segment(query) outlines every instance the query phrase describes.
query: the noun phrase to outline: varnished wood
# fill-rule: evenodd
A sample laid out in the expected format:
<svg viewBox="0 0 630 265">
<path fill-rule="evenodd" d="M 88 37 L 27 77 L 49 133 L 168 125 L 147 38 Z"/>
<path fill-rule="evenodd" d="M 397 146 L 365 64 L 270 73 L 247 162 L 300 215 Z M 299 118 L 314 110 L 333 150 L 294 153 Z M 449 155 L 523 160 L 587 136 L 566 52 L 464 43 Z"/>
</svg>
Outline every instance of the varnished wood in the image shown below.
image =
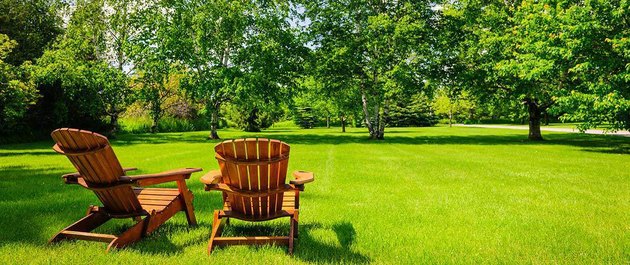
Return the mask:
<svg viewBox="0 0 630 265">
<path fill-rule="evenodd" d="M 314 173 L 303 171 L 296 171 L 293 175 L 295 179 L 290 184 L 286 184 L 286 178 L 290 148 L 288 144 L 280 141 L 261 138 L 249 138 L 247 139 L 228 140 L 220 143 L 215 146 L 216 157 L 219 164 L 220 171 L 213 171 L 205 175 L 201 180 L 205 185 L 205 189 L 221 191 L 224 202 L 223 209 L 214 212 L 214 219 L 208 247 L 208 253 L 212 252 L 213 248 L 218 245 L 247 244 L 278 244 L 287 245 L 290 255 L 294 249 L 294 241 L 297 237 L 298 225 L 299 194 L 305 184 L 314 181 Z M 254 222 L 265 221 L 284 217 L 290 217 L 290 231 L 288 237 L 221 237 L 221 227 L 231 218 Z"/>
<path fill-rule="evenodd" d="M 214 240 L 215 247 L 217 245 L 260 245 L 271 244 L 284 245 L 288 245 L 291 237 L 283 236 L 256 236 L 254 237 L 216 237 Z"/>
<path fill-rule="evenodd" d="M 87 240 L 90 241 L 106 242 L 108 243 L 116 239 L 117 239 L 117 237 L 113 235 L 107 234 L 102 234 L 85 232 L 73 231 L 64 231 L 60 233 L 66 238 L 71 239 Z"/>
<path fill-rule="evenodd" d="M 192 206 L 192 194 L 185 184 L 185 180 L 194 172 L 202 170 L 197 168 L 188 168 L 172 170 L 156 174 L 129 176 L 125 173 L 136 168 L 122 168 L 107 138 L 97 133 L 75 129 L 64 128 L 55 130 L 50 134 L 56 143 L 53 149 L 62 154 L 66 155 L 78 172 L 63 175 L 64 181 L 68 184 L 77 184 L 93 191 L 98 198 L 104 205 L 100 207 L 92 206 L 88 209 L 87 216 L 62 230 L 49 241 L 55 242 L 65 239 L 89 240 L 109 243 L 107 251 L 113 248 L 121 248 L 139 240 L 156 229 L 179 211 L 184 211 L 190 225 L 197 225 Z M 90 232 L 112 218 L 131 218 L 137 222 L 136 224 L 119 235 L 98 234 Z M 149 186 L 167 182 L 177 182 L 178 189 L 160 188 L 143 188 L 135 186 Z"/>
</svg>

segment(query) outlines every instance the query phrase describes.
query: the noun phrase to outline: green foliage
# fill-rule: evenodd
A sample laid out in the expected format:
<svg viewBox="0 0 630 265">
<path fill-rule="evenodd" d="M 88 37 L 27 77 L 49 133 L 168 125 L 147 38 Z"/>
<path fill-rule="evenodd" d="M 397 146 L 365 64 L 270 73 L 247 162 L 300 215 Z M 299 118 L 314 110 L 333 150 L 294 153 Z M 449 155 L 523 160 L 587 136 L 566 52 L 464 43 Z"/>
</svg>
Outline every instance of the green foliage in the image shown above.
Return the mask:
<svg viewBox="0 0 630 265">
<path fill-rule="evenodd" d="M 184 85 L 191 96 L 205 105 L 210 115 L 213 126 L 210 138 L 219 138 L 216 131 L 221 105 L 228 101 L 239 100 L 240 111 L 249 113 L 246 120 L 249 124 L 245 128 L 257 131 L 262 124 L 256 124 L 258 112 L 263 110 L 268 105 L 272 106 L 289 99 L 288 94 L 293 77 L 302 64 L 298 54 L 306 49 L 297 41 L 288 21 L 290 3 L 283 1 L 270 2 L 248 1 L 175 1 L 169 5 L 173 11 L 173 24 L 177 30 L 170 38 L 176 38 L 177 42 L 173 49 L 178 60 L 187 69 Z"/>
<path fill-rule="evenodd" d="M 352 99 L 356 95 L 360 95 L 361 101 L 355 102 L 356 106 L 363 106 L 364 120 L 372 139 L 383 139 L 385 124 L 384 110 L 394 103 L 387 100 L 392 94 L 404 92 L 412 93 L 424 87 L 419 72 L 426 63 L 429 44 L 426 40 L 429 36 L 432 29 L 429 22 L 433 14 L 428 1 L 397 1 L 393 2 L 355 1 L 321 1 L 305 1 L 306 15 L 312 23 L 309 27 L 310 40 L 316 48 L 314 54 L 315 60 L 313 70 L 315 76 L 325 89 L 355 90 L 347 96 Z"/>
<path fill-rule="evenodd" d="M 34 84 L 30 81 L 30 75 L 32 68 L 30 63 L 26 63 L 21 66 L 17 67 L 7 63 L 4 60 L 12 51 L 17 44 L 14 40 L 9 39 L 8 35 L 0 34 L 0 125 L 0 134 L 5 134 L 18 131 L 24 127 L 22 121 L 29 106 L 33 105 L 38 97 Z"/>
<path fill-rule="evenodd" d="M 277 106 L 273 106 L 273 108 L 263 108 L 265 109 L 252 108 L 248 105 L 235 104 L 234 102 L 223 105 L 222 110 L 227 121 L 236 127 L 247 132 L 259 132 L 272 126 L 275 122 L 280 120 L 283 116 L 283 110 Z"/>
<path fill-rule="evenodd" d="M 477 105 L 474 99 L 465 90 L 458 95 L 449 95 L 448 90 L 446 89 L 439 89 L 433 102 L 431 102 L 437 116 L 449 119 L 448 123 L 451 124 L 454 122 L 464 122 L 467 120 L 471 119 L 471 113 L 473 112 Z"/>
<path fill-rule="evenodd" d="M 37 85 L 41 98 L 29 113 L 32 127 L 42 131 L 48 131 L 60 127 L 76 127 L 109 132 L 116 125 L 103 120 L 108 116 L 117 115 L 130 101 L 130 90 L 127 76 L 119 69 L 114 68 L 107 63 L 103 51 L 105 30 L 103 26 L 103 7 L 101 1 L 78 1 L 74 12 L 70 18 L 65 34 L 58 38 L 51 49 L 44 52 L 41 58 L 37 60 L 33 80 Z"/>
<path fill-rule="evenodd" d="M 499 1 L 481 3 L 476 1 L 463 1 L 445 5 L 444 21 L 452 21 L 446 29 L 453 29 L 465 38 L 455 38 L 451 45 L 456 49 L 445 49 L 454 60 L 444 69 L 454 69 L 454 74 L 446 77 L 450 83 L 463 85 L 485 101 L 498 102 L 499 99 L 525 103 L 528 108 L 530 124 L 530 136 L 539 125 L 542 114 L 550 111 L 565 115 L 564 120 L 585 121 L 584 127 L 596 125 L 595 121 L 606 122 L 615 117 L 622 117 L 617 124 L 622 127 L 625 110 L 594 107 L 595 101 L 603 100 L 601 105 L 607 105 L 606 100 L 615 99 L 617 105 L 624 105 L 623 100 L 629 97 L 627 89 L 629 82 L 624 77 L 628 73 L 624 39 L 628 34 L 627 1 L 590 1 L 582 2 L 560 1 L 523 1 L 519 2 Z M 584 108 L 575 108 L 575 102 L 580 102 Z M 615 91 L 619 91 L 618 96 L 610 97 Z M 539 134 L 534 139 L 542 138 Z"/>
<path fill-rule="evenodd" d="M 56 37 L 63 32 L 61 27 L 62 21 L 60 14 L 63 6 L 62 1 L 52 0 L 0 0 L 0 34 L 8 35 L 8 37 L 17 42 L 17 46 L 13 48 L 12 52 L 4 57 L 3 61 L 14 66 L 18 66 L 27 61 L 33 61 L 41 56 L 45 50 Z"/>
<path fill-rule="evenodd" d="M 407 127 L 414 126 L 425 127 L 437 124 L 437 118 L 434 114 L 429 98 L 425 94 L 419 93 L 410 97 L 399 95 L 393 100 L 395 103 L 390 106 L 386 120 L 387 126 L 394 127 Z"/>
<path fill-rule="evenodd" d="M 205 117 L 193 119 L 176 118 L 176 117 L 167 116 L 160 119 L 158 126 L 158 131 L 163 132 L 178 132 L 195 131 L 208 130 L 210 127 L 209 123 Z M 150 116 L 146 115 L 145 116 L 133 117 L 134 116 L 126 117 L 122 117 L 120 121 L 121 129 L 122 132 L 133 133 L 148 133 L 152 131 L 153 121 Z"/>
</svg>

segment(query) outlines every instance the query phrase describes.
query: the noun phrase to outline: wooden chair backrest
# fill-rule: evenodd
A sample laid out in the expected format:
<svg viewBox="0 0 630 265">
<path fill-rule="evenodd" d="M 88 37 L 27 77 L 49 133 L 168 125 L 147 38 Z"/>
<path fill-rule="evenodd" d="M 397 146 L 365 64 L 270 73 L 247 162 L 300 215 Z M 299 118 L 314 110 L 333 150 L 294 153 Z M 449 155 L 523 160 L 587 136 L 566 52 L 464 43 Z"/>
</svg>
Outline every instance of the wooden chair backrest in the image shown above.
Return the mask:
<svg viewBox="0 0 630 265">
<path fill-rule="evenodd" d="M 106 187 L 115 183 L 125 174 L 108 140 L 105 136 L 89 131 L 66 128 L 56 129 L 50 134 L 56 143 L 53 148 L 56 152 L 66 155 L 84 180 L 91 187 Z M 142 208 L 131 186 L 125 185 L 116 187 L 92 189 L 103 204 L 106 211 L 112 214 L 129 214 L 141 212 Z"/>
<path fill-rule="evenodd" d="M 246 139 L 228 140 L 215 145 L 216 156 L 222 173 L 222 182 L 235 188 L 250 191 L 266 191 L 276 189 L 285 185 L 290 147 L 286 143 L 276 140 L 261 138 L 250 138 Z M 246 197 L 235 194 L 228 194 L 232 211 L 252 218 L 270 216 L 282 210 L 283 193 L 276 193 L 253 197 Z"/>
</svg>

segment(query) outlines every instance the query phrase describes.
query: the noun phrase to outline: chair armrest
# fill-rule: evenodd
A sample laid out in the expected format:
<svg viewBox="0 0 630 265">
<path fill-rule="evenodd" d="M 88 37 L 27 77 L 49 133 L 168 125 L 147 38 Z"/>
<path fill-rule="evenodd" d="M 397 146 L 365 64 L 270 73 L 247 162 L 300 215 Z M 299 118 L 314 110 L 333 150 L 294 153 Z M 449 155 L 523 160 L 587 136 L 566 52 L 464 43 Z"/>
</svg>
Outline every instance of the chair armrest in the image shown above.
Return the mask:
<svg viewBox="0 0 630 265">
<path fill-rule="evenodd" d="M 216 190 L 224 192 L 231 194 L 236 194 L 240 196 L 253 198 L 257 198 L 285 192 L 295 190 L 295 188 L 290 185 L 286 184 L 280 187 L 273 189 L 262 191 L 254 191 L 239 189 L 223 183 L 217 184 L 210 184 L 206 185 L 206 190 Z"/>
<path fill-rule="evenodd" d="M 222 176 L 222 174 L 220 170 L 213 170 L 203 175 L 200 179 L 201 182 L 207 185 L 220 183 Z"/>
<path fill-rule="evenodd" d="M 182 169 L 176 169 L 154 174 L 146 174 L 131 176 L 122 176 L 120 180 L 127 180 L 132 182 L 140 186 L 148 186 L 162 183 L 188 179 L 192 173 L 202 171 L 202 168 L 186 168 Z"/>
<path fill-rule="evenodd" d="M 62 175 L 65 184 L 74 184 L 82 186 L 86 188 L 89 188 L 88 185 L 78 172 L 73 172 L 75 173 L 71 173 Z"/>
<path fill-rule="evenodd" d="M 290 181 L 291 184 L 297 185 L 301 185 L 315 181 L 314 180 L 314 173 L 312 172 L 304 171 L 298 170 L 300 171 L 294 171 L 292 174 L 295 179 Z"/>
<path fill-rule="evenodd" d="M 72 173 L 70 173 L 62 175 L 62 179 L 63 178 L 65 183 L 68 184 L 76 184 L 78 183 L 78 179 L 82 177 L 81 176 L 80 173 L 76 172 Z"/>
<path fill-rule="evenodd" d="M 314 173 L 312 172 L 297 170 L 299 171 L 294 171 L 292 174 L 295 179 L 290 181 L 289 183 L 295 186 L 297 190 L 303 191 L 304 189 L 304 184 L 309 183 L 314 181 Z"/>
</svg>

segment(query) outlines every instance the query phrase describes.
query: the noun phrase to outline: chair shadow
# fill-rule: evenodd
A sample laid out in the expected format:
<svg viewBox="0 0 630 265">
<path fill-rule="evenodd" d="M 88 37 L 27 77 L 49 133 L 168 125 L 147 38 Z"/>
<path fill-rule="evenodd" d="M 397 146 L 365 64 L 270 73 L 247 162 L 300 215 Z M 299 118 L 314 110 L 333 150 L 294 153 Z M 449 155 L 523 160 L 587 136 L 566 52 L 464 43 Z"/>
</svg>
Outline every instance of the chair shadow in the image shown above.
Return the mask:
<svg viewBox="0 0 630 265">
<path fill-rule="evenodd" d="M 167 221 L 145 238 L 126 247 L 126 249 L 138 251 L 143 254 L 156 255 L 174 255 L 183 253 L 185 248 L 193 245 L 197 245 L 201 242 L 207 240 L 207 226 L 203 225 L 200 225 L 196 227 L 191 227 L 186 224 L 172 222 Z M 170 238 L 174 234 L 183 233 L 193 233 L 194 235 L 191 239 L 187 240 L 182 244 L 174 244 Z M 118 233 L 124 232 L 129 227 L 127 226 L 119 228 Z"/>
<path fill-rule="evenodd" d="M 350 222 L 345 221 L 328 225 L 324 225 L 320 223 L 308 223 L 299 225 L 298 237 L 295 248 L 293 258 L 308 262 L 328 264 L 349 263 L 365 264 L 371 262 L 370 256 L 352 250 L 352 246 L 356 239 L 356 232 L 353 226 Z M 283 235 L 288 235 L 288 225 L 270 225 L 253 224 L 242 222 L 235 224 L 233 221 L 232 224 L 224 227 L 223 236 Z M 339 245 L 326 243 L 319 240 L 312 234 L 312 230 L 327 230 L 332 231 L 336 236 Z M 261 246 L 247 246 L 250 248 L 261 248 Z M 217 250 L 219 250 L 227 247 L 218 247 Z"/>
<path fill-rule="evenodd" d="M 350 222 L 345 221 L 336 223 L 330 226 L 325 226 L 319 223 L 309 224 L 302 225 L 299 230 L 299 239 L 295 254 L 295 258 L 308 262 L 332 264 L 345 263 L 350 263 L 365 264 L 371 262 L 370 256 L 352 250 L 352 246 L 356 239 L 356 231 Z M 319 241 L 308 232 L 314 229 L 326 229 L 332 230 L 335 234 L 340 246 L 329 244 Z M 300 248 L 307 248 L 314 251 L 301 251 Z M 321 253 L 326 253 L 326 255 L 321 255 Z"/>
</svg>

